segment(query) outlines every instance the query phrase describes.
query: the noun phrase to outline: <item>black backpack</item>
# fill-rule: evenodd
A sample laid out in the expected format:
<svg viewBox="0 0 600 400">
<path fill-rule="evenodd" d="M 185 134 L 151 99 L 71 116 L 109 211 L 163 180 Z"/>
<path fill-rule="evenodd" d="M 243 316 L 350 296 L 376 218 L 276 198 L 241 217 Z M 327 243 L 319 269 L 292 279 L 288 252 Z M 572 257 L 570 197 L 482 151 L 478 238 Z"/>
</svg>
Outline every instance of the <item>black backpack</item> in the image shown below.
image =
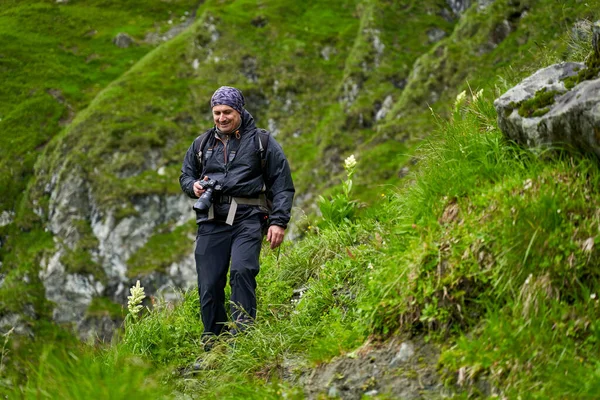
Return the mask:
<svg viewBox="0 0 600 400">
<path fill-rule="evenodd" d="M 258 133 L 256 142 L 256 148 L 260 154 L 261 163 L 261 167 L 264 176 L 266 164 L 266 153 L 268 145 L 270 133 L 264 129 L 258 129 Z M 200 143 L 194 147 L 194 153 L 200 166 L 202 169 L 203 163 L 203 157 L 204 149 L 208 140 L 213 129 L 209 129 L 209 130 L 200 135 L 194 143 Z"/>
</svg>

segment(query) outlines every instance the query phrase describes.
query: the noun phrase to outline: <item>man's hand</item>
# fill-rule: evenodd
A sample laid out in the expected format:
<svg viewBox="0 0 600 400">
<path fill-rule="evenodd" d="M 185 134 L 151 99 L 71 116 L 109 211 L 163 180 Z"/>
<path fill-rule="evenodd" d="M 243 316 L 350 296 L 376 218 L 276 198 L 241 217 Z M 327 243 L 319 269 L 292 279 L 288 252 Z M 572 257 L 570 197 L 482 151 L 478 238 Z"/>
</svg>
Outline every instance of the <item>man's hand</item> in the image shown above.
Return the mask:
<svg viewBox="0 0 600 400">
<path fill-rule="evenodd" d="M 194 181 L 193 188 L 194 194 L 198 197 L 199 197 L 203 194 L 205 190 L 202 187 L 200 183 L 202 181 L 196 181 L 195 183 Z M 203 180 L 206 181 L 208 180 L 208 176 L 205 176 Z"/>
<path fill-rule="evenodd" d="M 275 225 L 271 225 L 268 230 L 267 235 L 267 241 L 270 242 L 270 248 L 273 249 L 277 248 L 282 242 L 284 238 L 285 233 L 285 229 L 282 227 Z"/>
</svg>

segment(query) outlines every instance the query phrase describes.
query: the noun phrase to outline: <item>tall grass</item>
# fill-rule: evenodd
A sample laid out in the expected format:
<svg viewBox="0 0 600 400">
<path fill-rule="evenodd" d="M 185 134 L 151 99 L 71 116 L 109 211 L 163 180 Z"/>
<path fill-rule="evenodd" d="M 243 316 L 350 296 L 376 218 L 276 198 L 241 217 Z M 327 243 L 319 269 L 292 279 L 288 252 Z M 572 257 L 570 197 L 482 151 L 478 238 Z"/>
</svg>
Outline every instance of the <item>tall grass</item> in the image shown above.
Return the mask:
<svg viewBox="0 0 600 400">
<path fill-rule="evenodd" d="M 463 397 L 496 395 L 512 398 L 526 392 L 532 397 L 592 398 L 598 395 L 600 285 L 596 239 L 600 225 L 599 174 L 597 160 L 560 150 L 529 152 L 506 140 L 497 128 L 492 103 L 485 93 L 471 93 L 458 97 L 451 121 L 438 120 L 438 131 L 419 149 L 417 167 L 401 187 L 383 193 L 378 203 L 351 218 L 307 226 L 303 239 L 276 252 L 264 251 L 259 279 L 257 322 L 241 336 L 223 336 L 209 354 L 202 351 L 197 291 L 182 293 L 181 302 L 173 306 L 160 301 L 130 322 L 111 350 L 94 355 L 65 351 L 56 359 L 56 349 L 48 349 L 35 367 L 36 375 L 18 390 L 27 397 L 39 392 L 73 399 L 91 395 L 119 397 L 127 380 L 134 397 L 159 387 L 173 395 L 182 394 L 211 398 L 302 398 L 301 375 L 337 355 L 351 352 L 367 340 L 383 340 L 397 334 L 420 335 L 443 346 L 440 365 L 446 384 Z M 83 383 L 75 388 L 67 388 L 74 380 Z M 117 377 L 110 374 L 117 369 L 125 372 Z"/>
</svg>

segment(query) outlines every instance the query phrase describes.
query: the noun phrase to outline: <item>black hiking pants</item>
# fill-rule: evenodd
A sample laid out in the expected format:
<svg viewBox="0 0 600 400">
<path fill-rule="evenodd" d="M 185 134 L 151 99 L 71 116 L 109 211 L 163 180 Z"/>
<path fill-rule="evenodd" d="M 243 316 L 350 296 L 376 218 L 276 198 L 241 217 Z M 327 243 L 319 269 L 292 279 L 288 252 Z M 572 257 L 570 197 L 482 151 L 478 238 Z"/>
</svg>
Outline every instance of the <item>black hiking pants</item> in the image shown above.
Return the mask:
<svg viewBox="0 0 600 400">
<path fill-rule="evenodd" d="M 231 263 L 230 280 L 231 291 L 230 306 L 232 320 L 242 326 L 252 322 L 256 316 L 256 277 L 259 271 L 259 258 L 263 236 L 261 215 L 254 215 L 234 222 L 231 226 L 221 222 L 204 222 L 198 226 L 195 256 L 202 321 L 204 326 L 204 335 L 219 335 L 228 319 L 225 304 L 225 290 L 227 273 Z"/>
</svg>

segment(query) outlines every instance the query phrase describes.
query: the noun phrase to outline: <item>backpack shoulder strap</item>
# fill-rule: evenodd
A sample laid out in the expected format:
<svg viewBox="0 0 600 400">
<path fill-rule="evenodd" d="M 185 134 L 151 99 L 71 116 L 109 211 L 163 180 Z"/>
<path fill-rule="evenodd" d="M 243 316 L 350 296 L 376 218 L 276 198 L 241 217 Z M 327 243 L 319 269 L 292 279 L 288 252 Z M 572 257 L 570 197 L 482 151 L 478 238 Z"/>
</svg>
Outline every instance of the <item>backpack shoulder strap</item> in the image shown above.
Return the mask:
<svg viewBox="0 0 600 400">
<path fill-rule="evenodd" d="M 264 129 L 259 129 L 258 136 L 257 134 L 258 140 L 258 147 L 260 155 L 261 161 L 261 167 L 264 171 L 266 164 L 266 153 L 268 146 L 270 132 Z"/>
<path fill-rule="evenodd" d="M 197 138 L 194 142 L 194 152 L 196 156 L 196 158 L 201 169 L 202 169 L 203 165 L 203 155 L 204 149 L 209 138 L 211 133 L 212 129 L 209 129 L 199 136 Z"/>
</svg>

